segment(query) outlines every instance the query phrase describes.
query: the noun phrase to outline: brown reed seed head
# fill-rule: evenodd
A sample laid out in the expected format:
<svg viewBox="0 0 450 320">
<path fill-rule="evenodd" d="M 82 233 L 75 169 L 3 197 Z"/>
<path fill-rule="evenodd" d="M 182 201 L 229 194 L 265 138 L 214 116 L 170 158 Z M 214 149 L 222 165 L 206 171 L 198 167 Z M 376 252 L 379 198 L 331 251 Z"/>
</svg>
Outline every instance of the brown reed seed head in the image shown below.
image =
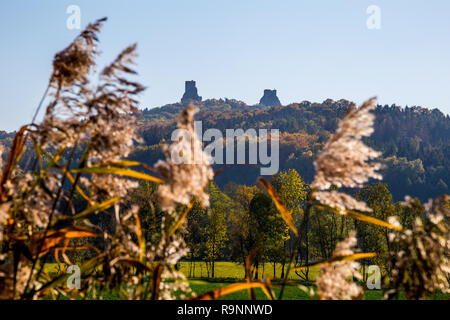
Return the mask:
<svg viewBox="0 0 450 320">
<path fill-rule="evenodd" d="M 375 98 L 367 100 L 359 109 L 353 105 L 348 108 L 346 116 L 339 123 L 336 131 L 324 147 L 323 151 L 317 156 L 314 162 L 316 173 L 312 187 L 318 191 L 313 193 L 313 198 L 322 203 L 338 209 L 341 214 L 345 214 L 345 209 L 350 209 L 364 211 L 371 211 L 364 202 L 358 201 L 351 196 L 334 191 L 323 191 L 331 188 L 331 186 L 355 188 L 360 187 L 371 178 L 378 179 L 383 177 L 376 171 L 382 168 L 381 163 L 371 162 L 367 161 L 377 157 L 381 154 L 362 143 L 362 137 L 369 136 L 373 131 L 374 116 L 371 112 L 375 107 Z"/>
<path fill-rule="evenodd" d="M 53 71 L 50 80 L 50 85 L 56 87 L 70 87 L 76 82 L 88 82 L 87 77 L 93 66 L 95 66 L 95 58 L 99 53 L 97 49 L 98 40 L 97 35 L 100 31 L 103 23 L 108 19 L 102 18 L 88 25 L 70 45 L 56 54 L 53 60 Z"/>
<path fill-rule="evenodd" d="M 385 298 L 390 298 L 394 297 L 403 289 L 408 299 L 419 299 L 438 290 L 444 293 L 450 293 L 450 287 L 449 283 L 450 275 L 450 227 L 449 223 L 450 219 L 450 196 L 445 195 L 429 201 L 425 206 L 425 219 L 417 218 L 414 222 L 412 230 L 406 230 L 404 233 L 394 232 L 389 233 L 389 240 L 392 248 L 396 249 L 392 252 L 390 281 L 394 286 L 385 292 Z M 399 224 L 397 217 L 390 217 L 388 221 Z"/>
<path fill-rule="evenodd" d="M 210 165 L 211 161 L 210 156 L 203 152 L 201 142 L 194 130 L 194 121 L 193 117 L 198 110 L 195 106 L 188 106 L 180 115 L 178 121 L 178 127 L 181 131 L 177 131 L 175 141 L 169 146 L 165 145 L 163 149 L 166 157 L 165 161 L 160 160 L 155 164 L 155 168 L 167 182 L 159 187 L 158 192 L 159 203 L 162 209 L 169 212 L 174 212 L 177 203 L 188 205 L 192 199 L 192 197 L 196 197 L 202 206 L 209 207 L 209 196 L 205 191 L 206 186 L 214 178 L 214 173 Z"/>
<path fill-rule="evenodd" d="M 328 189 L 333 185 L 340 187 L 360 187 L 371 178 L 378 179 L 383 178 L 376 171 L 380 169 L 381 165 L 377 163 L 367 163 L 368 160 L 378 157 L 381 154 L 366 146 L 360 139 L 365 136 L 370 136 L 373 131 L 373 125 L 375 116 L 370 112 L 375 108 L 375 99 L 373 98 L 363 103 L 360 108 L 350 108 L 347 114 L 339 123 L 336 131 L 325 146 L 323 151 L 318 155 L 314 162 L 316 173 L 314 181 L 312 186 L 320 190 Z"/>
<path fill-rule="evenodd" d="M 361 276 L 359 272 L 360 263 L 353 261 L 339 261 L 337 262 L 328 263 L 321 267 L 320 274 L 316 276 L 317 293 L 322 300 L 349 300 L 360 296 L 364 290 L 348 278 L 354 277 L 360 280 Z M 337 244 L 332 257 L 339 257 L 349 255 L 355 253 L 357 243 L 356 232 L 352 230 L 347 239 Z"/>
</svg>

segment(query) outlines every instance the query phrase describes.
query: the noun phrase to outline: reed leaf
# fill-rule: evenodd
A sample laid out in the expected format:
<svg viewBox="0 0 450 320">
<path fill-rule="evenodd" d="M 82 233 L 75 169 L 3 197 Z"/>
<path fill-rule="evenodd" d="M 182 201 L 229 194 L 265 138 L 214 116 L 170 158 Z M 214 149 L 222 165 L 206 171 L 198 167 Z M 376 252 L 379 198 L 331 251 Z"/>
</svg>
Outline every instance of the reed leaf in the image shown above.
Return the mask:
<svg viewBox="0 0 450 320">
<path fill-rule="evenodd" d="M 179 229 L 186 218 L 188 214 L 193 207 L 195 202 L 195 199 L 193 199 L 185 210 L 183 214 L 174 226 L 174 227 L 171 228 L 167 235 L 168 239 L 169 238 L 175 233 L 177 229 Z"/>
<path fill-rule="evenodd" d="M 51 289 L 66 282 L 67 280 L 71 275 L 71 274 L 66 273 L 62 273 L 62 274 L 54 278 L 48 282 L 43 285 L 43 286 L 36 291 L 42 293 L 40 294 L 45 294 L 46 291 Z M 92 271 L 100 264 L 102 260 L 105 256 L 105 254 L 101 254 L 87 261 L 80 266 L 81 275 L 82 274 L 84 274 L 88 272 L 88 271 Z"/>
<path fill-rule="evenodd" d="M 297 229 L 295 226 L 294 219 L 293 221 L 292 215 L 274 189 L 267 180 L 259 176 L 258 181 L 266 190 L 272 199 L 278 211 L 280 212 L 281 216 L 286 223 L 292 231 L 293 233 L 297 235 L 298 233 Z"/>
<path fill-rule="evenodd" d="M 246 281 L 247 283 L 251 283 L 251 279 L 252 280 L 250 276 L 252 271 L 251 268 L 251 266 L 253 258 L 256 254 L 259 251 L 260 247 L 257 247 L 253 249 L 246 258 L 245 263 L 245 273 Z M 249 298 L 250 300 L 254 300 L 256 298 L 255 293 L 253 288 L 249 288 L 248 290 Z"/>
<path fill-rule="evenodd" d="M 160 262 L 156 267 L 153 273 L 152 286 L 152 293 L 151 300 L 157 300 L 159 296 L 159 291 L 162 273 L 163 269 L 163 266 Z"/>
<path fill-rule="evenodd" d="M 115 197 L 107 200 L 101 203 L 97 203 L 93 205 L 79 213 L 73 216 L 65 217 L 62 218 L 66 219 L 70 219 L 77 220 L 85 217 L 93 213 L 94 213 L 107 210 L 120 200 L 120 198 L 119 197 Z"/>
<path fill-rule="evenodd" d="M 138 241 L 139 246 L 140 248 L 140 252 L 139 259 L 142 263 L 143 262 L 145 255 L 145 251 L 146 247 L 145 244 L 145 240 L 143 234 L 138 211 L 135 212 L 136 228 L 136 234 Z"/>
<path fill-rule="evenodd" d="M 36 255 L 40 256 L 45 254 L 55 247 L 61 240 L 66 239 L 80 238 L 89 237 L 97 237 L 100 235 L 98 233 L 90 229 L 82 227 L 69 227 L 61 229 L 48 231 L 46 234 L 44 231 L 36 234 L 31 241 L 34 243 L 32 252 L 33 251 Z M 39 244 L 41 240 L 45 234 L 45 239 L 40 247 Z"/>
<path fill-rule="evenodd" d="M 97 167 L 89 167 L 78 169 L 72 169 L 71 171 L 75 173 L 101 174 L 108 174 L 125 176 L 154 182 L 159 183 L 165 183 L 162 179 L 137 171 L 129 169 L 117 167 L 107 166 L 109 167 Z"/>
<path fill-rule="evenodd" d="M 366 222 L 372 224 L 377 225 L 391 229 L 399 231 L 403 230 L 401 227 L 393 225 L 387 222 L 378 219 L 373 217 L 371 217 L 355 211 L 346 209 L 345 211 L 345 215 L 354 219 Z M 312 204 L 317 208 L 319 209 L 328 211 L 339 214 L 339 210 L 336 209 L 328 206 L 317 203 Z"/>
<path fill-rule="evenodd" d="M 350 261 L 369 258 L 375 257 L 378 254 L 374 253 L 357 253 L 349 255 L 334 257 L 311 264 L 308 264 L 304 266 L 298 267 L 293 268 L 294 271 L 298 271 L 311 267 L 317 267 L 326 264 L 338 262 Z"/>
<path fill-rule="evenodd" d="M 18 157 L 22 154 L 21 147 L 24 136 L 25 131 L 27 130 L 27 126 L 22 126 L 15 136 L 13 141 L 7 161 L 4 167 L 3 172 L 1 176 L 0 189 L 0 196 L 2 201 L 5 201 L 6 197 L 4 193 L 4 185 L 9 178 L 12 171 L 14 167 L 17 162 Z"/>
<path fill-rule="evenodd" d="M 72 176 L 69 171 L 68 171 L 64 168 L 62 168 L 62 171 L 73 185 L 75 185 L 75 188 L 82 197 L 90 204 L 94 203 L 93 202 L 85 193 L 82 189 L 78 184 L 75 184 L 75 180 Z"/>
<path fill-rule="evenodd" d="M 223 288 L 219 288 L 202 294 L 198 296 L 193 298 L 192 300 L 214 300 L 227 295 L 240 291 L 247 289 L 254 288 L 261 288 L 262 290 L 267 296 L 270 300 L 272 298 L 266 288 L 264 284 L 260 282 L 252 282 L 250 283 L 244 282 L 232 284 Z"/>
</svg>

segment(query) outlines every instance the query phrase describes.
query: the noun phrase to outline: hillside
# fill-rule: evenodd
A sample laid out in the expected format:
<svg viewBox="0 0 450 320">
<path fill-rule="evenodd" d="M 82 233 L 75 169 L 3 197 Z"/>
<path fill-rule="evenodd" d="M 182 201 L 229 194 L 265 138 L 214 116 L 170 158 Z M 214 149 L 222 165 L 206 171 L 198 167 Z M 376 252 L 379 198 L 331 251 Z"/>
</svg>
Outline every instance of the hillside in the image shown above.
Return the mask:
<svg viewBox="0 0 450 320">
<path fill-rule="evenodd" d="M 394 105 L 378 105 L 375 112 L 376 116 L 375 131 L 366 143 L 382 153 L 382 161 L 387 165 L 383 172 L 384 180 L 388 185 L 396 201 L 402 200 L 406 195 L 419 197 L 422 201 L 445 193 L 450 194 L 450 118 L 437 109 L 430 110 L 422 107 L 402 107 Z M 241 101 L 229 99 L 211 99 L 194 103 L 201 109 L 196 118 L 202 121 L 203 131 L 214 127 L 224 133 L 226 129 L 280 129 L 280 169 L 295 168 L 308 183 L 312 180 L 314 172 L 312 163 L 315 154 L 320 151 L 326 141 L 336 128 L 338 120 L 344 116 L 350 103 L 346 100 L 335 101 L 328 99 L 321 103 L 314 103 L 307 101 L 276 107 L 268 107 L 261 105 L 250 106 Z M 163 156 L 160 143 L 170 140 L 170 136 L 176 125 L 176 119 L 179 113 L 186 105 L 181 102 L 150 109 L 144 109 L 137 117 L 144 143 L 138 146 L 131 158 L 152 165 Z M 256 166 L 235 165 L 222 172 L 216 179 L 216 183 L 223 189 L 228 182 L 253 185 L 261 171 Z M 14 134 L 0 131 L 0 140 L 6 145 L 10 145 Z"/>
<path fill-rule="evenodd" d="M 450 177 L 450 118 L 437 109 L 430 110 L 422 107 L 401 107 L 394 105 L 377 105 L 376 113 L 375 133 L 365 142 L 381 152 L 386 167 L 383 172 L 384 178 L 396 200 L 402 200 L 406 194 L 418 197 L 423 200 L 445 193 L 449 193 Z M 197 119 L 203 121 L 203 129 L 216 128 L 220 130 L 240 128 L 244 129 L 255 128 L 279 129 L 281 133 L 280 142 L 280 169 L 295 168 L 307 181 L 311 181 L 313 174 L 312 160 L 314 156 L 322 147 L 336 127 L 338 120 L 344 116 L 350 103 L 346 100 L 333 101 L 329 99 L 321 103 L 302 102 L 279 107 L 249 106 L 240 101 L 224 99 L 218 100 L 213 99 L 195 103 L 200 109 Z M 145 109 L 139 117 L 145 146 L 140 146 L 132 157 L 151 165 L 162 156 L 159 145 L 161 141 L 170 139 L 170 135 L 174 128 L 177 115 L 184 106 L 181 102 L 152 109 Z M 260 172 L 258 168 L 241 165 L 226 169 L 217 179 L 218 185 L 222 187 L 230 181 L 252 185 Z"/>
</svg>

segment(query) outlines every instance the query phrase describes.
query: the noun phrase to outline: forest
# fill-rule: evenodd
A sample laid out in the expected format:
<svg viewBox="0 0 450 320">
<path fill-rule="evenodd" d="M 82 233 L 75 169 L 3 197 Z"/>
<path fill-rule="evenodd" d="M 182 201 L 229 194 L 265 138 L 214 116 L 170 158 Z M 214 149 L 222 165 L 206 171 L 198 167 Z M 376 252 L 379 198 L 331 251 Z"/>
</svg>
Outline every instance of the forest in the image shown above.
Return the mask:
<svg viewBox="0 0 450 320">
<path fill-rule="evenodd" d="M 374 133 L 364 140 L 368 145 L 382 152 L 382 161 L 385 165 L 382 182 L 373 182 L 361 190 L 347 189 L 359 199 L 364 200 L 373 209 L 372 216 L 385 221 L 391 215 L 400 214 L 403 224 L 411 227 L 414 219 L 424 214 L 423 204 L 430 198 L 449 193 L 450 173 L 450 117 L 435 109 L 377 105 L 375 109 Z M 211 198 L 211 207 L 208 211 L 196 203 L 187 219 L 186 240 L 189 250 L 185 260 L 191 262 L 204 261 L 208 277 L 214 277 L 214 266 L 216 261 L 234 261 L 244 266 L 246 257 L 256 248 L 262 248 L 255 257 L 256 265 L 272 264 L 274 275 L 276 265 L 281 264 L 281 277 L 284 277 L 285 267 L 294 245 L 293 234 L 283 222 L 271 200 L 255 183 L 260 171 L 253 166 L 243 165 L 228 166 L 207 188 Z M 306 195 L 314 175 L 313 158 L 321 150 L 336 128 L 339 120 L 344 117 L 351 103 L 346 100 L 333 101 L 329 99 L 321 103 L 303 102 L 280 107 L 250 106 L 235 99 L 212 99 L 200 102 L 193 102 L 200 110 L 196 118 L 203 122 L 203 129 L 217 128 L 223 131 L 228 128 L 280 128 L 280 172 L 269 179 L 293 215 L 296 224 L 300 223 L 306 202 Z M 363 260 L 363 266 L 375 264 L 387 267 L 389 248 L 386 229 L 358 223 L 347 217 L 329 214 L 313 213 L 308 225 L 304 240 L 296 252 L 295 263 L 299 265 L 329 258 L 338 242 L 352 229 L 356 229 L 364 251 L 380 253 L 376 258 Z M 146 109 L 134 113 L 138 124 L 137 131 L 143 140 L 127 158 L 153 166 L 163 155 L 161 146 L 170 139 L 170 135 L 176 127 L 177 117 L 187 104 L 177 103 L 158 108 Z M 145 182 L 129 193 L 129 206 L 139 204 L 145 232 L 149 235 L 154 233 L 164 214 L 157 204 L 157 183 Z M 14 133 L 0 132 L 0 138 L 6 146 L 11 144 Z M 402 200 L 407 195 L 414 198 L 414 208 L 402 205 Z M 300 279 L 309 280 L 307 270 L 297 273 Z M 109 225 L 108 216 L 104 222 L 94 218 L 95 223 Z M 86 259 L 86 251 L 81 257 Z"/>
<path fill-rule="evenodd" d="M 450 117 L 437 109 L 429 109 L 421 107 L 402 107 L 394 105 L 378 105 L 374 111 L 376 117 L 373 134 L 365 139 L 365 143 L 382 153 L 382 161 L 385 165 L 383 172 L 384 180 L 396 201 L 401 201 L 407 195 L 419 198 L 422 202 L 436 196 L 450 193 Z M 241 128 L 270 129 L 276 128 L 280 130 L 280 170 L 294 169 L 298 171 L 306 182 L 312 181 L 314 172 L 313 163 L 314 156 L 319 152 L 336 128 L 338 122 L 345 114 L 351 102 L 344 100 L 334 101 L 329 99 L 321 103 L 312 103 L 308 101 L 270 108 L 260 105 L 250 106 L 241 101 L 230 99 L 211 99 L 200 102 L 192 101 L 200 110 L 195 120 L 202 121 L 203 129 L 215 128 L 221 130 Z M 139 144 L 129 157 L 152 166 L 162 155 L 161 145 L 170 140 L 170 135 L 175 128 L 178 114 L 185 106 L 181 102 L 151 109 L 145 108 L 136 114 L 139 134 L 144 142 Z M 259 172 L 258 168 L 242 165 L 235 165 L 216 178 L 216 183 L 222 189 L 230 182 L 248 185 L 254 184 Z M 6 146 L 11 144 L 14 134 L 0 130 L 0 139 Z"/>
<path fill-rule="evenodd" d="M 417 197 L 422 201 L 450 192 L 450 117 L 437 109 L 432 110 L 421 107 L 402 107 L 394 105 L 378 105 L 374 111 L 375 116 L 374 133 L 363 141 L 376 150 L 382 152 L 382 162 L 386 165 L 383 172 L 384 180 L 396 201 L 403 200 L 405 195 Z M 313 103 L 306 101 L 285 106 L 269 108 L 261 105 L 249 106 L 240 101 L 229 99 L 213 99 L 194 103 L 200 110 L 196 120 L 202 121 L 203 129 L 216 128 L 224 132 L 227 128 L 264 128 L 271 129 L 276 128 L 280 130 L 280 170 L 296 169 L 307 183 L 311 181 L 314 173 L 313 164 L 314 156 L 319 152 L 336 128 L 338 122 L 345 114 L 351 102 L 344 100 L 334 101 L 329 99 L 321 103 Z M 170 140 L 170 134 L 175 129 L 177 113 L 182 110 L 184 104 L 178 103 L 156 108 L 144 109 L 139 116 L 140 132 L 145 142 L 143 146 L 139 146 L 131 157 L 152 166 L 162 154 L 160 147 L 161 142 Z M 228 182 L 250 185 L 254 184 L 258 175 L 258 169 L 247 166 L 233 166 L 217 177 L 216 183 L 223 189 Z"/>
</svg>

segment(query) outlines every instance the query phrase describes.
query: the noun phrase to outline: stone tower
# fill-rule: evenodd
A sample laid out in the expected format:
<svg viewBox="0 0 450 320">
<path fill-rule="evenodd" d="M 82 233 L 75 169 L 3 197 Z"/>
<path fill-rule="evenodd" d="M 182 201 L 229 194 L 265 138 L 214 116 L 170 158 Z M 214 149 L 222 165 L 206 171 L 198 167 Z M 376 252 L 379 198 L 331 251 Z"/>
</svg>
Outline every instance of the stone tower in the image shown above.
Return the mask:
<svg viewBox="0 0 450 320">
<path fill-rule="evenodd" d="M 277 91 L 275 90 L 266 89 L 265 88 L 263 97 L 260 100 L 260 104 L 266 106 L 281 106 L 281 103 L 278 97 L 277 96 Z"/>
<path fill-rule="evenodd" d="M 202 101 L 202 97 L 198 95 L 198 92 L 196 86 L 196 82 L 192 80 L 190 81 L 186 81 L 185 84 L 185 92 L 182 97 L 181 100 L 182 103 L 188 102 L 192 100 L 195 101 Z"/>
</svg>

